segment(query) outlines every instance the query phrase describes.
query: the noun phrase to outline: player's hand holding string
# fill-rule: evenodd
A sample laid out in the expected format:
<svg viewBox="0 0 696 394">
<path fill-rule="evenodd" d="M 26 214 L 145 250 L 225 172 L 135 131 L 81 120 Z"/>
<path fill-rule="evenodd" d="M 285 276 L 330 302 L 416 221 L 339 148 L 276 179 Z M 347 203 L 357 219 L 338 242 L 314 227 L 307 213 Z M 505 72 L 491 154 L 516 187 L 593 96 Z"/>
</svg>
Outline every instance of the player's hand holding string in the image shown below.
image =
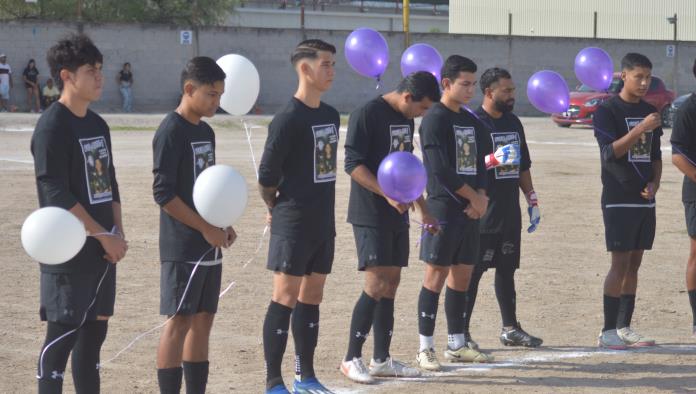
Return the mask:
<svg viewBox="0 0 696 394">
<path fill-rule="evenodd" d="M 538 205 L 538 199 L 534 189 L 525 194 L 525 197 L 528 203 L 528 210 L 530 225 L 527 230 L 528 234 L 534 232 L 538 226 L 540 222 L 540 211 Z"/>
<path fill-rule="evenodd" d="M 474 197 L 469 199 L 469 205 L 463 210 L 470 218 L 475 219 L 479 219 L 484 216 L 487 210 L 489 198 L 483 193 L 476 192 Z"/>
<path fill-rule="evenodd" d="M 434 235 L 439 233 L 440 231 L 440 225 L 438 221 L 435 217 L 431 216 L 428 214 L 423 214 L 421 218 L 422 224 L 423 229 Z"/>
<path fill-rule="evenodd" d="M 649 132 L 661 126 L 662 122 L 660 114 L 656 113 L 652 113 L 645 118 L 638 124 L 640 133 L 644 133 Z"/>
<path fill-rule="evenodd" d="M 228 241 L 228 233 L 224 230 L 211 225 L 208 225 L 202 234 L 207 242 L 212 246 L 217 248 L 221 247 L 226 248 L 229 246 Z"/>
<path fill-rule="evenodd" d="M 227 235 L 227 247 L 231 246 L 236 240 L 237 236 L 237 235 L 233 227 L 230 226 L 225 229 L 225 231 Z"/>
<path fill-rule="evenodd" d="M 652 182 L 648 182 L 646 186 L 641 192 L 641 197 L 647 200 L 653 200 L 659 188 L 659 183 Z"/>
<path fill-rule="evenodd" d="M 127 242 L 120 234 L 110 234 L 105 232 L 94 236 L 101 244 L 105 252 L 104 258 L 113 264 L 115 264 L 124 257 L 128 249 Z"/>
<path fill-rule="evenodd" d="M 412 204 L 406 204 L 395 201 L 386 196 L 384 196 L 384 197 L 389 204 L 393 207 L 401 214 L 405 213 L 411 206 L 412 208 Z"/>
</svg>

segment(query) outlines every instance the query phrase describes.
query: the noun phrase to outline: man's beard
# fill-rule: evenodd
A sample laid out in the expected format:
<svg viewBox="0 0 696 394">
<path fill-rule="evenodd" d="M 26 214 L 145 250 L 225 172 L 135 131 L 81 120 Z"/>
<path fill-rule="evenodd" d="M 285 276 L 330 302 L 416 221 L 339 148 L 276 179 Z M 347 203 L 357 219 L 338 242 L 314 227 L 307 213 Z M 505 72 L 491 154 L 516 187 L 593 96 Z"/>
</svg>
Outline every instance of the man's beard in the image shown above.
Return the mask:
<svg viewBox="0 0 696 394">
<path fill-rule="evenodd" d="M 494 101 L 494 105 L 496 109 L 500 112 L 504 113 L 511 112 L 514 108 L 514 103 L 515 103 L 514 99 L 510 100 L 506 101 L 508 102 L 502 101 Z"/>
</svg>

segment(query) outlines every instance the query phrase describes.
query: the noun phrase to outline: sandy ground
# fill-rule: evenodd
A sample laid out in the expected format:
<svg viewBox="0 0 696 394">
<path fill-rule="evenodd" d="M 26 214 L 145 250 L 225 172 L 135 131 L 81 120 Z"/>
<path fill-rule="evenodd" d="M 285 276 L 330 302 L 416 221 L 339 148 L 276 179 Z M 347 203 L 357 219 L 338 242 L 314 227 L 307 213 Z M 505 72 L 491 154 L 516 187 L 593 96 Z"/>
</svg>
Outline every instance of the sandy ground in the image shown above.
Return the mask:
<svg viewBox="0 0 696 394">
<path fill-rule="evenodd" d="M 523 234 L 522 268 L 517 275 L 519 317 L 526 330 L 545 339 L 543 348 L 532 350 L 503 348 L 498 341 L 500 319 L 490 273 L 484 277 L 472 323 L 473 337 L 498 360 L 492 365 L 447 365 L 445 371 L 411 380 L 384 379 L 374 386 L 360 386 L 344 379 L 337 368 L 345 352 L 351 310 L 361 290 L 362 276 L 357 270 L 352 231 L 345 221 L 349 187 L 348 176 L 341 174 L 337 184 L 337 244 L 334 270 L 326 285 L 316 362 L 318 375 L 326 385 L 340 392 L 562 392 L 681 392 L 696 390 L 696 341 L 691 336 L 691 318 L 683 277 L 688 248 L 680 199 L 681 178 L 670 162 L 670 150 L 663 150 L 666 159 L 662 185 L 658 195 L 658 228 L 654 249 L 646 254 L 642 270 L 633 327 L 656 338 L 660 346 L 650 349 L 619 352 L 598 351 L 595 344 L 602 321 L 602 282 L 608 267 L 599 202 L 600 186 L 598 153 L 590 129 L 559 129 L 547 118 L 524 118 L 533 162 L 532 171 L 543 218 L 536 234 Z M 224 260 L 223 287 L 234 280 L 235 284 L 221 300 L 211 340 L 209 393 L 262 392 L 264 377 L 261 326 L 271 291 L 271 275 L 265 270 L 266 238 L 259 254 L 253 254 L 264 228 L 262 200 L 256 196 L 254 171 L 244 131 L 238 118 L 219 116 L 211 121 L 218 135 L 217 162 L 232 165 L 246 176 L 251 193 L 247 210 L 237 227 L 239 238 Z M 45 329 L 38 316 L 38 267 L 21 249 L 19 237 L 21 222 L 37 205 L 29 143 L 37 115 L 1 114 L 0 127 L 0 260 L 4 271 L 0 278 L 0 366 L 0 393 L 31 392 L 35 390 L 35 366 Z M 157 243 L 158 209 L 151 196 L 151 138 L 163 115 L 105 115 L 110 124 L 130 251 L 118 267 L 118 293 L 116 309 L 102 353 L 102 361 L 109 359 L 138 335 L 164 321 L 158 314 L 159 272 Z M 102 365 L 102 388 L 105 393 L 157 393 L 155 363 L 158 331 L 145 337 L 116 359 Z M 412 363 L 418 346 L 416 306 L 423 270 L 417 256 L 415 227 L 412 231 L 411 267 L 404 271 L 396 305 L 396 324 L 392 350 L 393 357 Z M 261 127 L 252 129 L 251 143 L 259 159 L 269 118 L 247 118 L 249 122 Z M 446 323 L 441 312 L 436 331 L 436 346 L 441 350 L 446 344 Z M 292 382 L 293 346 L 290 340 L 284 366 L 285 382 Z M 365 345 L 365 357 L 371 356 L 372 338 Z M 71 378 L 65 379 L 66 392 L 73 392 Z"/>
</svg>

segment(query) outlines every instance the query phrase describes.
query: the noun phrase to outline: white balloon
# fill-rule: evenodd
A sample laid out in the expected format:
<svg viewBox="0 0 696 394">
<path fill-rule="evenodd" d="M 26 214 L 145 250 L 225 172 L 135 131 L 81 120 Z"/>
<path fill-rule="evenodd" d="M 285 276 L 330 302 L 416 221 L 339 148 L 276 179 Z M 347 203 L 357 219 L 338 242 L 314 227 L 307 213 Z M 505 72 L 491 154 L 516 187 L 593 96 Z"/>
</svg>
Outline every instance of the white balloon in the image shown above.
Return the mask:
<svg viewBox="0 0 696 394">
<path fill-rule="evenodd" d="M 83 224 L 75 215 L 64 209 L 56 207 L 45 207 L 35 211 L 27 217 L 23 224 L 21 231 L 21 242 L 26 252 L 34 259 L 41 263 L 53 265 L 67 262 L 75 256 L 85 244 L 87 235 Z"/>
<path fill-rule="evenodd" d="M 249 112 L 252 108 L 258 97 L 260 89 L 260 79 L 259 74 L 253 63 L 245 57 L 235 54 L 228 54 L 217 60 L 217 64 L 222 68 L 226 75 L 225 84 L 225 91 L 221 97 L 219 106 L 232 115 L 243 115 Z"/>
<path fill-rule="evenodd" d="M 232 167 L 225 165 L 214 165 L 203 171 L 196 180 L 193 190 L 193 201 L 197 211 L 207 222 L 217 227 L 224 228 L 232 225 L 240 218 L 244 211 L 247 203 L 248 193 L 245 179 Z"/>
</svg>

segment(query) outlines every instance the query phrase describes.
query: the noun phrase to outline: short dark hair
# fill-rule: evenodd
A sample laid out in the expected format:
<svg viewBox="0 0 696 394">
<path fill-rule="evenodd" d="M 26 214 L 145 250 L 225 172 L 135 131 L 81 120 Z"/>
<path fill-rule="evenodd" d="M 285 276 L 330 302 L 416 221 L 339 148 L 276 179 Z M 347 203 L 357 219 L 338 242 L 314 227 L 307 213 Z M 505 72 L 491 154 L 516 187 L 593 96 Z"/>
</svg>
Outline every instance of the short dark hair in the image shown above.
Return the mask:
<svg viewBox="0 0 696 394">
<path fill-rule="evenodd" d="M 211 57 L 200 56 L 199 57 L 195 57 L 188 61 L 184 69 L 181 74 L 181 84 L 182 90 L 186 81 L 191 81 L 196 84 L 207 85 L 212 85 L 216 82 L 225 80 L 226 76 L 225 72 L 222 69 Z"/>
<path fill-rule="evenodd" d="M 410 74 L 403 78 L 398 84 L 396 89 L 397 93 L 410 93 L 414 101 L 419 102 L 428 97 L 431 101 L 436 102 L 440 100 L 440 91 L 437 80 L 432 73 L 425 71 L 419 71 Z"/>
<path fill-rule="evenodd" d="M 130 62 L 125 62 L 123 65 L 124 68 L 126 65 L 130 66 L 131 65 Z"/>
<path fill-rule="evenodd" d="M 481 90 L 484 95 L 486 89 L 491 87 L 495 83 L 496 83 L 501 79 L 512 79 L 511 75 L 506 69 L 495 67 L 488 69 L 484 71 L 480 78 L 479 83 Z"/>
<path fill-rule="evenodd" d="M 477 65 L 470 59 L 463 56 L 457 55 L 450 55 L 445 61 L 441 69 L 441 78 L 443 79 L 448 78 L 446 79 L 454 80 L 458 77 L 460 72 L 464 72 L 475 73 L 477 70 Z"/>
<path fill-rule="evenodd" d="M 637 67 L 647 68 L 652 70 L 653 66 L 649 58 L 644 55 L 637 53 L 627 53 L 621 61 L 621 66 L 622 70 L 631 70 Z"/>
<path fill-rule="evenodd" d="M 60 40 L 52 47 L 47 51 L 47 62 L 49 66 L 51 74 L 59 88 L 63 89 L 63 82 L 60 76 L 60 71 L 65 69 L 71 72 L 75 72 L 80 67 L 84 65 L 94 65 L 103 63 L 103 55 L 88 36 L 82 33 L 78 33 L 69 35 Z"/>
<path fill-rule="evenodd" d="M 311 59 L 316 59 L 318 56 L 318 52 L 325 51 L 334 54 L 336 53 L 336 47 L 320 39 L 308 39 L 299 43 L 291 55 L 290 60 L 293 66 L 297 64 L 301 60 L 306 58 Z"/>
</svg>

